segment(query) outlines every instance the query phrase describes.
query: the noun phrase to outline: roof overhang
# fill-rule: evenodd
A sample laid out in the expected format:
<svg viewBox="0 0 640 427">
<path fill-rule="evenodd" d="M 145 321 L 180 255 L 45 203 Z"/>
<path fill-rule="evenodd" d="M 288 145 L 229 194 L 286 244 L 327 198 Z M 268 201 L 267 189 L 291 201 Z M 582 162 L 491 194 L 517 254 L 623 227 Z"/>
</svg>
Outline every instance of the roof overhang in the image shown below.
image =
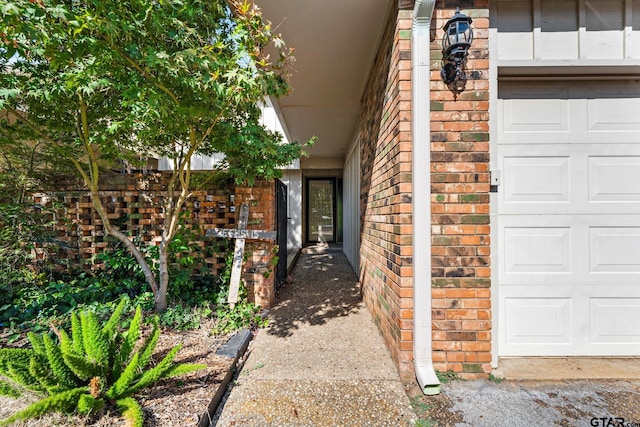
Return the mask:
<svg viewBox="0 0 640 427">
<path fill-rule="evenodd" d="M 309 151 L 309 158 L 305 164 L 343 164 L 360 113 L 362 96 L 372 67 L 391 7 L 396 5 L 396 1 L 382 0 L 324 0 L 320 1 L 282 0 L 254 0 L 263 11 L 263 16 L 271 22 L 275 32 L 281 33 L 287 46 L 295 48 L 295 60 L 290 81 L 292 90 L 288 95 L 277 100 L 277 108 L 291 139 L 302 143 L 314 135 L 318 141 Z"/>
</svg>

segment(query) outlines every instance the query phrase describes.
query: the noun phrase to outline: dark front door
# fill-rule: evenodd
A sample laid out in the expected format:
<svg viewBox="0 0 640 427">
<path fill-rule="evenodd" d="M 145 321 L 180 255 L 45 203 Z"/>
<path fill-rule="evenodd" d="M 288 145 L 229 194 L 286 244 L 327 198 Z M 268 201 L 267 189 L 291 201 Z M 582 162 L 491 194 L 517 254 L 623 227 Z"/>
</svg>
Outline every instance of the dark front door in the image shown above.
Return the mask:
<svg viewBox="0 0 640 427">
<path fill-rule="evenodd" d="M 278 262 L 276 266 L 276 275 L 275 280 L 277 289 L 286 280 L 287 272 L 287 249 L 288 221 L 287 194 L 288 196 L 287 186 L 279 180 L 276 180 L 275 186 L 276 196 L 277 237 L 278 253 Z"/>
</svg>

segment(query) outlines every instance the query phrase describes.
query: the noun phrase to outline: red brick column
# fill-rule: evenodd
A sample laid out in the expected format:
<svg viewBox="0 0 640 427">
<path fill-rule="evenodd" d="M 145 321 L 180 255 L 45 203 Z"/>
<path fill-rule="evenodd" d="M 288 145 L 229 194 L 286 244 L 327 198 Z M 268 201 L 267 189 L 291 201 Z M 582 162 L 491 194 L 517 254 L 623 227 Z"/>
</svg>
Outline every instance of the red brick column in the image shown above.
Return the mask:
<svg viewBox="0 0 640 427">
<path fill-rule="evenodd" d="M 488 39 L 489 16 L 487 0 L 460 2 L 470 4 L 469 9 L 461 5 L 462 12 L 473 18 L 474 38 L 467 65 L 467 88 L 456 99 L 440 79 L 442 26 L 455 12 L 455 6 L 446 0 L 437 2 L 434 26 L 437 30 L 436 39 L 431 46 L 431 71 L 432 227 L 432 279 L 433 357 L 436 370 L 457 372 L 463 377 L 485 376 L 490 371 L 492 322 L 490 280 L 489 153 L 489 126 Z"/>
<path fill-rule="evenodd" d="M 248 255 L 243 267 L 243 280 L 249 291 L 249 299 L 265 308 L 270 308 L 275 302 L 275 275 L 272 260 L 275 255 L 274 250 L 275 242 L 267 241 L 248 240 L 245 245 Z M 250 205 L 247 229 L 276 230 L 276 206 L 274 182 L 256 182 L 253 187 L 236 187 L 235 193 L 237 206 L 246 201 Z"/>
</svg>

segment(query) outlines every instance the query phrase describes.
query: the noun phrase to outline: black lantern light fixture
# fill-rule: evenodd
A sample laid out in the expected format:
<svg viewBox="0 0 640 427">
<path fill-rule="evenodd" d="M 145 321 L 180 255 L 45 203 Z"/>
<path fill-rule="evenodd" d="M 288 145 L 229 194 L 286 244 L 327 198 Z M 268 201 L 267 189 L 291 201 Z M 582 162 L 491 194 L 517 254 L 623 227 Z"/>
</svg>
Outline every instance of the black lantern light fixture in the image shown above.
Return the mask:
<svg viewBox="0 0 640 427">
<path fill-rule="evenodd" d="M 458 7 L 454 16 L 447 21 L 443 28 L 444 32 L 442 43 L 443 65 L 441 71 L 441 76 L 443 80 L 452 91 L 457 94 L 464 90 L 466 82 L 465 64 L 469 49 L 473 40 L 473 31 L 471 27 L 472 19 L 468 16 L 461 13 Z"/>
</svg>

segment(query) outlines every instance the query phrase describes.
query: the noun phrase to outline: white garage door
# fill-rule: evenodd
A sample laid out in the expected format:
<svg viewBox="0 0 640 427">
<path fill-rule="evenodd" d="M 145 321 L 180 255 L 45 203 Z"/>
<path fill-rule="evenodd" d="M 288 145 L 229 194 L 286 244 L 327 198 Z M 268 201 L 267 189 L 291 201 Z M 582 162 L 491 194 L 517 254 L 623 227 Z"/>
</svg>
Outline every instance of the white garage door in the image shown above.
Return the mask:
<svg viewBox="0 0 640 427">
<path fill-rule="evenodd" d="M 499 93 L 498 161 L 502 179 L 498 191 L 498 351 L 500 356 L 640 355 L 640 80 L 614 81 L 588 82 L 501 82 Z"/>
</svg>

